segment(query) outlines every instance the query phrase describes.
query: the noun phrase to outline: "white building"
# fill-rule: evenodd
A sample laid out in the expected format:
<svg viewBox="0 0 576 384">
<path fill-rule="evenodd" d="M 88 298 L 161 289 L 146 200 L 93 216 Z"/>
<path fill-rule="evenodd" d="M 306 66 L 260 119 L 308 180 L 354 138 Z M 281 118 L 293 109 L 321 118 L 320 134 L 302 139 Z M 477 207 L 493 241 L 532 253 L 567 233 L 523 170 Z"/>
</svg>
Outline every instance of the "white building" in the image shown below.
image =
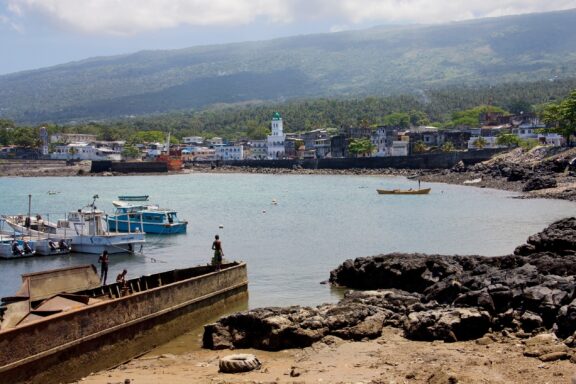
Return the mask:
<svg viewBox="0 0 576 384">
<path fill-rule="evenodd" d="M 244 158 L 243 145 L 236 146 L 214 146 L 215 151 L 215 155 L 218 160 L 243 160 Z"/>
<path fill-rule="evenodd" d="M 73 143 L 66 145 L 60 145 L 56 146 L 54 152 L 49 156 L 53 159 L 64 160 L 91 160 L 95 161 L 102 160 L 120 161 L 122 158 L 121 153 L 105 147 L 98 148 L 91 144 L 83 143 Z"/>
<path fill-rule="evenodd" d="M 268 157 L 271 159 L 276 159 L 283 158 L 285 154 L 285 136 L 283 133 L 283 124 L 282 119 L 279 112 L 275 112 L 272 119 L 272 134 L 267 137 L 267 147 Z"/>
<path fill-rule="evenodd" d="M 267 146 L 267 140 L 251 140 L 250 145 L 251 153 L 250 158 L 259 160 L 266 159 L 268 155 Z"/>
<path fill-rule="evenodd" d="M 204 143 L 204 138 L 199 136 L 191 136 L 189 137 L 184 137 L 182 138 L 182 142 L 187 145 L 200 145 Z"/>
<path fill-rule="evenodd" d="M 97 140 L 97 136 L 92 134 L 68 133 L 55 133 L 50 136 L 50 143 L 61 143 L 65 144 L 82 142 L 87 143 L 92 142 Z"/>
<path fill-rule="evenodd" d="M 392 142 L 392 146 L 389 149 L 389 156 L 408 156 L 409 142 L 410 141 L 402 140 L 397 140 Z"/>
<path fill-rule="evenodd" d="M 222 138 L 220 137 L 212 137 L 214 138 L 210 139 L 207 140 L 210 145 L 215 146 L 223 145 L 224 143 Z"/>
</svg>

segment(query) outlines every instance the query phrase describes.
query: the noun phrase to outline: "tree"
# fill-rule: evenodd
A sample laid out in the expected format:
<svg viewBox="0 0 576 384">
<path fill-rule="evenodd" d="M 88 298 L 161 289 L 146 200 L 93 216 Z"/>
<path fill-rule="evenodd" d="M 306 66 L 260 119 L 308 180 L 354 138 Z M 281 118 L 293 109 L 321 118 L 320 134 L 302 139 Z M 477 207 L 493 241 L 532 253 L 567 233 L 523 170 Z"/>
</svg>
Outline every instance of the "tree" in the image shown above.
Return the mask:
<svg viewBox="0 0 576 384">
<path fill-rule="evenodd" d="M 453 143 L 449 141 L 447 141 L 441 146 L 441 150 L 444 152 L 451 152 L 455 150 L 455 147 Z"/>
<path fill-rule="evenodd" d="M 546 106 L 541 117 L 546 124 L 553 126 L 551 130 L 565 137 L 567 144 L 571 145 L 571 136 L 575 134 L 576 130 L 576 90 L 573 90 L 568 97 L 558 103 L 552 103 Z"/>
<path fill-rule="evenodd" d="M 393 127 L 397 127 L 402 129 L 406 129 L 410 127 L 410 116 L 408 113 L 397 112 L 386 115 L 383 119 L 384 125 Z"/>
<path fill-rule="evenodd" d="M 122 156 L 125 158 L 137 158 L 140 156 L 140 152 L 137 147 L 130 145 L 125 145 L 122 152 Z"/>
<path fill-rule="evenodd" d="M 28 148 L 38 148 L 40 145 L 40 140 L 39 135 L 35 133 L 34 129 L 30 128 L 17 128 L 12 131 L 12 143 L 18 146 Z"/>
<path fill-rule="evenodd" d="M 362 155 L 370 155 L 374 151 L 375 147 L 373 143 L 367 138 L 363 138 L 359 139 L 352 139 L 349 144 L 348 148 L 348 152 L 355 157 Z"/>
<path fill-rule="evenodd" d="M 517 135 L 511 134 L 502 133 L 497 137 L 496 144 L 500 145 L 504 145 L 509 148 L 513 146 L 519 146 L 520 144 L 520 139 Z"/>
<path fill-rule="evenodd" d="M 414 153 L 423 153 L 427 151 L 428 149 L 428 148 L 424 142 L 420 140 L 421 141 L 417 141 L 414 145 L 413 150 Z"/>
<path fill-rule="evenodd" d="M 482 149 L 488 144 L 486 140 L 481 136 L 479 136 L 475 142 L 474 140 L 474 147 L 478 149 Z"/>
</svg>

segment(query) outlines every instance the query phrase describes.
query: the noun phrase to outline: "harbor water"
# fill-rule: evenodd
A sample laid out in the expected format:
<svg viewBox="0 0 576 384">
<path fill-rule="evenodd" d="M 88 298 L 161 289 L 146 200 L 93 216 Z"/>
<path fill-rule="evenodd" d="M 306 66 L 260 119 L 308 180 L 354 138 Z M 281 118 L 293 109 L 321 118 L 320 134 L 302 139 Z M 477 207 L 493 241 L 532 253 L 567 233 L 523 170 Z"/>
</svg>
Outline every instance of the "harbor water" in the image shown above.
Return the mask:
<svg viewBox="0 0 576 384">
<path fill-rule="evenodd" d="M 0 178 L 0 214 L 27 214 L 31 194 L 31 213 L 53 221 L 64 218 L 64 214 L 90 204 L 97 194 L 96 206 L 109 213 L 113 212 L 112 202 L 120 195 L 150 195 L 150 202 L 177 210 L 179 218 L 189 220 L 187 233 L 174 235 L 148 235 L 141 253 L 110 256 L 109 282 L 125 267 L 129 278 L 175 268 L 182 268 L 210 262 L 212 254 L 211 245 L 215 235 L 219 234 L 222 241 L 225 259 L 247 261 L 249 274 L 249 307 L 300 305 L 315 305 L 339 300 L 342 291 L 320 283 L 328 279 L 330 271 L 347 259 L 392 252 L 419 252 L 433 254 L 475 254 L 491 256 L 508 254 L 534 234 L 556 220 L 576 214 L 576 204 L 565 201 L 537 199 L 517 199 L 514 193 L 470 187 L 429 183 L 421 186 L 433 188 L 429 195 L 413 196 L 377 195 L 376 188 L 417 188 L 417 182 L 401 177 L 309 175 L 216 174 L 191 173 L 187 174 L 152 176 L 10 178 Z M 16 260 L 0 260 L 0 296 L 11 296 L 20 287 L 20 274 L 81 264 L 97 264 L 98 255 L 71 254 L 57 257 L 38 257 Z"/>
</svg>

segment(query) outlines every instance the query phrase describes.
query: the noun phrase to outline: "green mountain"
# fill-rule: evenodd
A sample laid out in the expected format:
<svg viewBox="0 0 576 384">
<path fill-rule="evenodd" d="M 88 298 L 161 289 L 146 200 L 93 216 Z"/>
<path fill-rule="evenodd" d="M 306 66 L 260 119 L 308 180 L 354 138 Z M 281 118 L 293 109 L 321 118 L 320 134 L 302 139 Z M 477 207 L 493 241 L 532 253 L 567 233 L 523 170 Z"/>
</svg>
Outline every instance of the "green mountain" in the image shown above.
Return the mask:
<svg viewBox="0 0 576 384">
<path fill-rule="evenodd" d="M 420 25 L 372 28 L 367 30 L 303 36 L 255 42 L 198 47 L 176 50 L 146 51 L 120 56 L 94 58 L 37 70 L 0 76 L 0 117 L 22 122 L 64 121 L 112 118 L 124 116 L 162 113 L 177 110 L 199 109 L 218 104 L 233 104 L 257 101 L 280 101 L 303 98 L 381 96 L 403 93 L 424 94 L 427 90 L 450 86 L 481 86 L 576 77 L 576 10 L 567 11 L 495 18 L 438 25 Z"/>
</svg>

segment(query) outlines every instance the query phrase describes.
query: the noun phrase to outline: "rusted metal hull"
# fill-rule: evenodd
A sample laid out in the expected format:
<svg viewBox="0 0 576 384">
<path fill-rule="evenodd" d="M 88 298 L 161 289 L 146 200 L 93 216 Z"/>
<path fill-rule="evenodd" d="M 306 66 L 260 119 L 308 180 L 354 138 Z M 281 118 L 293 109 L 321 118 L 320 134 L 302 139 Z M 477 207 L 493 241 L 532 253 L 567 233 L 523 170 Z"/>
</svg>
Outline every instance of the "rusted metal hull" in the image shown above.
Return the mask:
<svg viewBox="0 0 576 384">
<path fill-rule="evenodd" d="M 57 383 L 71 381 L 85 376 L 90 373 L 117 365 L 143 353 L 205 322 L 217 313 L 224 313 L 230 306 L 247 301 L 247 272 L 245 263 L 232 263 L 227 265 L 218 273 L 208 266 L 172 271 L 176 275 L 196 275 L 176 282 L 166 282 L 171 278 L 167 273 L 142 277 L 140 281 L 131 280 L 134 292 L 128 295 L 108 300 L 80 309 L 54 315 L 49 318 L 0 332 L 0 350 L 10 352 L 0 354 L 0 383 Z M 108 291 L 114 295 L 115 289 L 113 284 Z M 95 294 L 99 289 L 82 292 Z"/>
</svg>

